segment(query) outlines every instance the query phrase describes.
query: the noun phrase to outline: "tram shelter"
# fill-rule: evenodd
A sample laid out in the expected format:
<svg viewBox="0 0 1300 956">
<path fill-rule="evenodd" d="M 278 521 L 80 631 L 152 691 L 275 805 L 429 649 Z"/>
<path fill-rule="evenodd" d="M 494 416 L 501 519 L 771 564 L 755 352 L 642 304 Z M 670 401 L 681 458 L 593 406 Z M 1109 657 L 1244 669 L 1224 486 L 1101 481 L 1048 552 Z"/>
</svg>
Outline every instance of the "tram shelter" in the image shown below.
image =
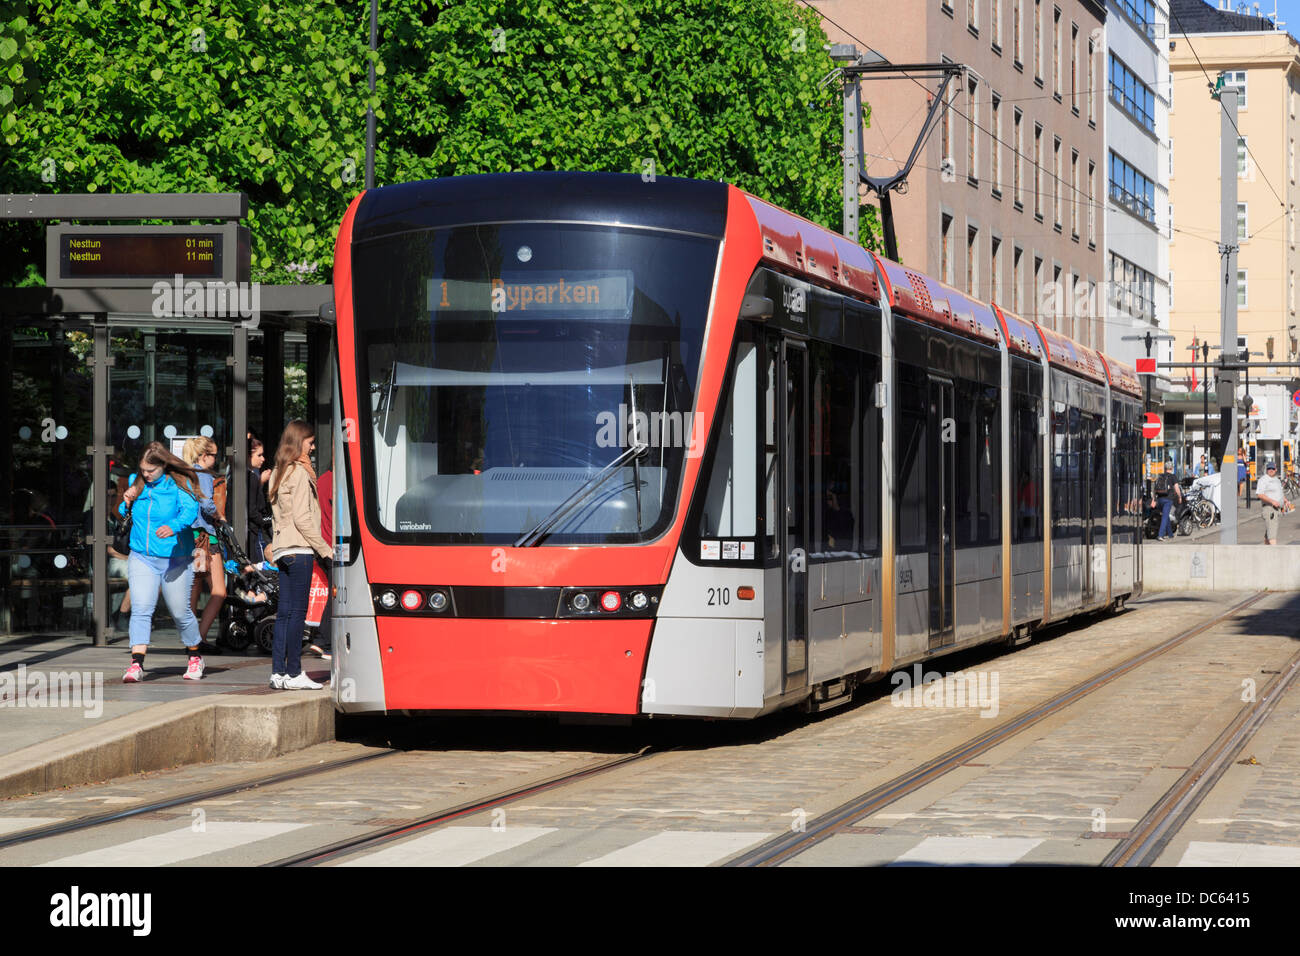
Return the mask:
<svg viewBox="0 0 1300 956">
<path fill-rule="evenodd" d="M 125 619 L 113 620 L 126 592 L 126 580 L 108 567 L 109 517 L 149 441 L 172 446 L 193 435 L 212 437 L 221 453 L 217 469 L 229 474 L 227 514 L 241 541 L 247 539 L 247 432 L 258 435 L 272 458 L 284 423 L 297 416 L 316 423 L 319 470 L 330 468 L 333 347 L 332 286 L 317 284 L 261 284 L 249 282 L 248 199 L 246 194 L 10 195 L 3 198 L 3 217 L 46 222 L 46 287 L 0 289 L 0 589 L 0 641 L 27 635 L 87 635 L 98 645 L 125 639 Z M 139 220 L 164 220 L 185 225 L 120 225 Z"/>
</svg>

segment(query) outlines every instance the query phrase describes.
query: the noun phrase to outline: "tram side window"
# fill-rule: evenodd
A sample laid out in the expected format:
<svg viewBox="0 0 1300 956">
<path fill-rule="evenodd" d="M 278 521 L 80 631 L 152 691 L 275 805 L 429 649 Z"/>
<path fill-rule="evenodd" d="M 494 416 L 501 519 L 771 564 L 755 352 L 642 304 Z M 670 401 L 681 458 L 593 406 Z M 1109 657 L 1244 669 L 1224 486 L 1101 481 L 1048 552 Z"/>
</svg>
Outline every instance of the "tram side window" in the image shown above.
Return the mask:
<svg viewBox="0 0 1300 956">
<path fill-rule="evenodd" d="M 881 361 L 877 355 L 865 354 L 860 356 L 861 364 L 859 395 L 863 439 L 860 443 L 862 496 L 860 546 L 862 551 L 871 554 L 879 554 L 880 486 L 881 412 L 874 406 L 874 384 L 879 381 Z"/>
<path fill-rule="evenodd" d="M 757 532 L 757 477 L 756 473 L 757 417 L 756 399 L 757 389 L 758 349 L 753 342 L 741 342 L 737 344 L 731 391 L 727 398 L 716 446 L 712 449 L 703 484 L 705 491 L 698 530 L 701 537 L 754 537 Z"/>
<path fill-rule="evenodd" d="M 779 354 L 779 342 L 771 338 L 765 351 L 765 370 L 763 404 L 763 416 L 765 421 L 763 454 L 765 509 L 765 553 L 768 559 L 776 558 L 780 554 L 778 510 L 779 484 L 780 477 L 777 438 L 777 362 Z"/>
<path fill-rule="evenodd" d="M 1094 414 L 1089 417 L 1093 431 L 1092 446 L 1092 464 L 1093 470 L 1091 511 L 1095 526 L 1102 529 L 1104 535 L 1104 525 L 1107 515 L 1107 502 L 1106 473 L 1108 454 L 1106 446 L 1106 430 L 1104 416 Z"/>
<path fill-rule="evenodd" d="M 814 405 L 811 456 L 815 519 L 811 549 L 814 554 L 828 555 L 856 551 L 860 518 L 863 511 L 860 444 L 862 440 L 857 353 L 814 341 L 809 351 L 812 366 Z"/>
<path fill-rule="evenodd" d="M 1041 411 L 1041 399 L 1039 395 L 1026 391 L 1013 391 L 1014 406 L 1012 420 L 1012 466 L 1015 478 L 1015 519 L 1012 524 L 1012 540 L 1017 543 L 1041 541 L 1043 536 L 1042 515 L 1042 458 L 1039 422 Z"/>
<path fill-rule="evenodd" d="M 1000 532 L 1000 427 L 996 388 L 965 379 L 958 379 L 955 386 L 956 498 L 956 547 L 987 546 L 997 543 Z"/>
<path fill-rule="evenodd" d="M 924 371 L 899 362 L 897 433 L 896 445 L 898 504 L 897 537 L 900 553 L 924 551 L 927 547 L 926 496 L 928 464 L 926 453 L 926 435 L 928 406 L 927 379 Z"/>
</svg>

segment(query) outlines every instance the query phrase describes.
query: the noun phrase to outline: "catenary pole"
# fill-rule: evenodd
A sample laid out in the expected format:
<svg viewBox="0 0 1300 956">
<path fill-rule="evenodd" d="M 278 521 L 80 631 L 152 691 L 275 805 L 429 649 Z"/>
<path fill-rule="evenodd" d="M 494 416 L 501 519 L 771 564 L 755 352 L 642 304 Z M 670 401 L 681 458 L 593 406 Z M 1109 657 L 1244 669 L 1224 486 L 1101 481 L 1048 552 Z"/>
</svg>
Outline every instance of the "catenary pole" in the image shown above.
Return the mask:
<svg viewBox="0 0 1300 956">
<path fill-rule="evenodd" d="M 1238 94 L 1234 88 L 1224 85 L 1220 76 L 1218 96 L 1221 107 L 1221 234 L 1219 249 L 1222 264 L 1221 301 L 1221 340 L 1225 355 L 1234 350 L 1237 339 L 1237 305 L 1236 282 L 1238 248 L 1236 244 L 1237 174 L 1237 128 Z M 1236 372 L 1225 367 L 1219 376 L 1218 391 L 1221 414 L 1222 470 L 1228 477 L 1220 479 L 1223 504 L 1221 510 L 1222 524 L 1220 542 L 1226 545 L 1237 545 L 1237 509 L 1235 489 L 1237 445 Z"/>
</svg>

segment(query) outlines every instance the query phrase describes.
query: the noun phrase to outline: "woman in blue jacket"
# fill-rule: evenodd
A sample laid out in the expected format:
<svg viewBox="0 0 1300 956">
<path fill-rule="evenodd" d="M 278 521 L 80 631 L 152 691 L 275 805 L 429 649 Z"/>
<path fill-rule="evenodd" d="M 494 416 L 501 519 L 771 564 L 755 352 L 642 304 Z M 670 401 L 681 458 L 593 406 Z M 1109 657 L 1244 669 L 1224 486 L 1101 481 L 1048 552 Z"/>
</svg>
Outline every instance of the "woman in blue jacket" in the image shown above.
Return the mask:
<svg viewBox="0 0 1300 956">
<path fill-rule="evenodd" d="M 190 655 L 184 679 L 197 680 L 203 677 L 204 664 L 198 648 L 200 642 L 198 622 L 189 603 L 193 577 L 193 525 L 199 513 L 200 487 L 196 471 L 157 442 L 150 442 L 140 460 L 138 475 L 132 475 L 118 512 L 123 516 L 132 515 L 128 564 L 128 582 L 131 599 L 130 637 L 132 661 L 123 682 L 137 682 L 144 679 L 143 665 L 150 641 L 151 621 L 160 590 Z"/>
</svg>

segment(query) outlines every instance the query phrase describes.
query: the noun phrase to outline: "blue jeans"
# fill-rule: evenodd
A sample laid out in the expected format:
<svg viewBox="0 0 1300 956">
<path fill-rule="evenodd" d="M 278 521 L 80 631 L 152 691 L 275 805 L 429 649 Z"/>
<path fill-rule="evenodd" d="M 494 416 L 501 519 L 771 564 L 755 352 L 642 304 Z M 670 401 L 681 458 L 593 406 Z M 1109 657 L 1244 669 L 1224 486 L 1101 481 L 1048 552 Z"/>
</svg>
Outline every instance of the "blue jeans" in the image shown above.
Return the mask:
<svg viewBox="0 0 1300 956">
<path fill-rule="evenodd" d="M 1170 514 L 1173 503 L 1172 498 L 1167 497 L 1160 499 L 1161 515 L 1161 520 L 1157 537 L 1162 538 L 1171 533 L 1170 522 Z"/>
<path fill-rule="evenodd" d="M 301 672 L 301 650 L 310 590 L 314 556 L 307 554 L 290 554 L 276 561 L 279 572 L 279 599 L 276 614 L 272 654 L 272 673 L 296 676 Z"/>
<path fill-rule="evenodd" d="M 127 560 L 127 574 L 131 603 L 131 616 L 129 626 L 129 637 L 131 646 L 150 644 L 152 617 L 157 604 L 160 590 L 168 609 L 176 623 L 183 644 L 187 647 L 197 646 L 200 642 L 198 622 L 190 605 L 193 571 L 191 560 L 183 555 L 177 560 L 145 558 L 133 550 Z"/>
</svg>

